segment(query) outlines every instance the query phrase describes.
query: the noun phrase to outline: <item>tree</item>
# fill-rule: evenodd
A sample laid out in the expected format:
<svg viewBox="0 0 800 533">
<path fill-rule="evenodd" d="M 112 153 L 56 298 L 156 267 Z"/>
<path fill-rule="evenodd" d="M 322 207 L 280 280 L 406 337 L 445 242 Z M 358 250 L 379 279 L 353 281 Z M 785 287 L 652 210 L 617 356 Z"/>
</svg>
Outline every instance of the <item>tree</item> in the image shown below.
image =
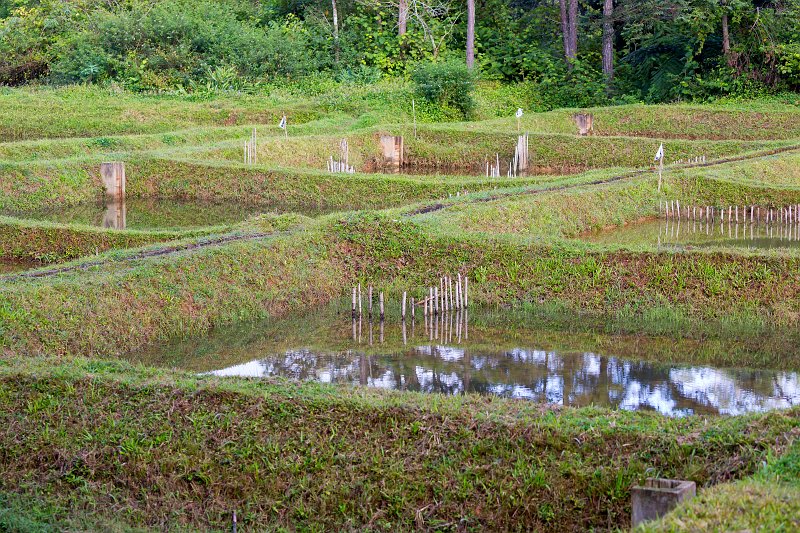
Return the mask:
<svg viewBox="0 0 800 533">
<path fill-rule="evenodd" d="M 467 0 L 467 30 L 466 53 L 466 63 L 468 68 L 472 69 L 474 65 L 475 53 L 475 0 Z"/>
<path fill-rule="evenodd" d="M 559 0 L 564 48 L 565 60 L 571 67 L 577 55 L 577 28 L 578 6 L 578 0 Z"/>
<path fill-rule="evenodd" d="M 614 30 L 613 21 L 614 7 L 613 0 L 604 0 L 603 13 L 603 27 L 602 50 L 602 68 L 607 84 L 610 90 L 614 75 Z"/>
<path fill-rule="evenodd" d="M 334 51 L 335 61 L 338 65 L 340 56 L 339 29 L 338 20 L 338 11 L 337 7 L 336 0 L 331 0 L 332 4 L 333 31 L 334 47 Z"/>
<path fill-rule="evenodd" d="M 399 0 L 398 7 L 399 7 L 398 18 L 398 36 L 402 37 L 407 31 L 408 7 L 408 0 Z"/>
</svg>

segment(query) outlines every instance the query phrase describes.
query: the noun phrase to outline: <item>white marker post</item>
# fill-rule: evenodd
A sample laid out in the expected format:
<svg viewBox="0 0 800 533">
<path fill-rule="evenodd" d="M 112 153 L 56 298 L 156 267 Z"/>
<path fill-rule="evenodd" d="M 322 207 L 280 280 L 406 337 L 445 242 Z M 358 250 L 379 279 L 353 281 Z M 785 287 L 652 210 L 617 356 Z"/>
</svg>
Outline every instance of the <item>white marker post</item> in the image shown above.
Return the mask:
<svg viewBox="0 0 800 533">
<path fill-rule="evenodd" d="M 288 138 L 287 118 L 286 115 L 283 115 L 281 120 L 279 124 L 279 127 L 283 129 L 285 133 L 285 137 Z"/>
<path fill-rule="evenodd" d="M 664 165 L 663 160 L 664 162 L 664 146 L 662 142 L 654 160 L 659 162 L 659 171 L 658 192 L 662 191 L 661 190 L 662 184 L 662 174 Z"/>
<path fill-rule="evenodd" d="M 516 112 L 517 123 L 517 127 L 518 133 L 520 130 L 520 121 L 523 115 L 523 111 L 522 108 L 518 108 Z"/>
</svg>

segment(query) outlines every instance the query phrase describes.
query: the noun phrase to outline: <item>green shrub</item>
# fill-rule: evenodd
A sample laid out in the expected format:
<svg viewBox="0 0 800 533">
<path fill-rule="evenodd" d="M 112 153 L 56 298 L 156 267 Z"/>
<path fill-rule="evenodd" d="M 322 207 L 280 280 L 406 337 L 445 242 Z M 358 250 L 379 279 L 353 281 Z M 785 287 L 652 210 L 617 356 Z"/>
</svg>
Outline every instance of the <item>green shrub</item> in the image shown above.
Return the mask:
<svg viewBox="0 0 800 533">
<path fill-rule="evenodd" d="M 472 94 L 475 84 L 473 75 L 463 62 L 452 61 L 420 64 L 412 73 L 412 79 L 415 85 L 415 93 L 429 103 L 438 105 L 446 109 L 455 109 L 464 117 L 468 117 L 472 112 L 475 106 Z"/>
</svg>

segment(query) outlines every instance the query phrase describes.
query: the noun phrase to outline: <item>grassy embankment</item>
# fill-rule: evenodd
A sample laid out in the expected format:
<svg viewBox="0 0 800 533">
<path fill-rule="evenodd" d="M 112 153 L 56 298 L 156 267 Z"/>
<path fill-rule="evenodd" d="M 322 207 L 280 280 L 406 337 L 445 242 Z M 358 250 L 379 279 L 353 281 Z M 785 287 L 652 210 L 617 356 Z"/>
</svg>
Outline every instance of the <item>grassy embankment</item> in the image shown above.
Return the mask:
<svg viewBox="0 0 800 533">
<path fill-rule="evenodd" d="M 798 323 L 797 258 L 778 254 L 681 253 L 603 248 L 560 241 L 583 231 L 654 215 L 653 176 L 556 193 L 520 195 L 521 189 L 490 191 L 496 184 L 486 181 L 483 193 L 441 201 L 450 186 L 460 192 L 465 178 L 430 179 L 405 177 L 331 178 L 321 173 L 259 167 L 248 174 L 234 162 L 233 141 L 203 134 L 176 149 L 160 139 L 125 152 L 135 176 L 138 162 L 154 171 L 137 183 L 166 196 L 264 189 L 266 185 L 306 198 L 343 200 L 335 186 L 347 182 L 356 197 L 380 199 L 396 193 L 397 205 L 433 201 L 454 207 L 409 217 L 400 216 L 418 208 L 324 217 L 281 235 L 144 259 L 126 260 L 138 251 L 114 251 L 106 264 L 41 280 L 0 281 L 0 342 L 4 347 L 0 409 L 10 429 L 3 433 L 0 519 L 9 524 L 111 524 L 223 526 L 235 506 L 254 527 L 301 524 L 311 527 L 454 527 L 511 526 L 579 529 L 624 526 L 628 516 L 628 487 L 633 480 L 656 473 L 712 484 L 754 473 L 764 458 L 771 464 L 796 432 L 796 411 L 724 419 L 665 420 L 657 416 L 588 409 L 553 413 L 535 406 L 476 398 L 427 398 L 284 384 L 270 386 L 198 378 L 81 359 L 59 361 L 30 355 L 112 356 L 160 338 L 200 333 L 216 325 L 289 312 L 331 301 L 359 279 L 394 291 L 425 286 L 445 272 L 470 272 L 475 303 L 545 305 L 563 314 L 579 311 L 592 318 L 613 315 L 623 324 L 645 323 L 637 329 L 703 340 L 719 327 L 759 332 L 770 326 Z M 52 122 L 29 127 L 14 114 L 25 113 L 24 90 L 3 93 L 14 105 L 0 119 L 4 139 L 148 133 L 258 122 L 259 111 L 272 120 L 283 102 L 241 99 L 208 105 L 167 99 L 112 98 L 83 89 L 43 94 L 55 111 Z M 759 144 L 689 142 L 669 146 L 692 157 L 719 148 L 719 156 L 775 146 L 759 139 L 797 139 L 800 115 L 780 106 L 755 115 L 752 110 L 681 106 L 631 107 L 595 111 L 598 134 L 691 139 L 752 139 Z M 65 203 L 97 198 L 96 163 L 114 152 L 71 147 L 40 151 L 58 160 L 17 157 L 2 170 L 24 187 L 3 188 L 5 198 L 32 206 L 54 197 Z M 795 198 L 792 180 L 770 182 L 769 165 L 732 180 L 707 169 L 670 171 L 663 198 L 680 193 L 685 202 L 757 198 L 778 203 Z M 552 151 L 552 168 L 589 149 L 585 163 L 639 165 L 639 150 L 651 152 L 657 141 L 591 139 L 576 141 L 555 134 L 571 133 L 570 110 L 526 116 L 524 127 Z M 437 143 L 416 146 L 420 160 L 449 163 L 460 149 L 476 157 L 514 140 L 516 126 L 511 118 L 422 128 Z M 307 142 L 316 147 L 321 130 L 375 132 L 391 122 L 388 104 L 363 116 L 373 102 L 362 93 L 358 102 L 341 97 L 322 114 L 307 115 Z M 530 181 L 533 189 L 619 175 L 620 170 L 600 170 L 576 177 Z M 484 131 L 453 151 L 446 146 L 467 130 Z M 220 160 L 184 165 L 196 151 Z M 103 113 L 73 111 L 91 99 Z M 486 239 L 487 230 L 505 233 L 505 238 Z M 698 176 L 718 189 L 697 188 Z M 562 209 L 553 219 L 544 216 L 554 205 Z M 435 188 L 418 195 L 410 184 Z M 298 450 L 287 463 L 283 449 Z"/>
<path fill-rule="evenodd" d="M 800 424 L 794 411 L 709 420 L 703 417 L 670 420 L 654 414 L 615 412 L 595 408 L 562 409 L 481 397 L 435 397 L 280 382 L 225 380 L 137 368 L 121 363 L 86 360 L 6 359 L 0 366 L 0 472 L 0 524 L 10 528 L 50 525 L 77 528 L 144 526 L 151 528 L 226 528 L 235 509 L 244 528 L 339 529 L 507 529 L 578 530 L 623 527 L 629 520 L 628 487 L 648 474 L 697 480 L 702 486 L 740 478 L 757 470 L 762 461 L 775 462 Z"/>
</svg>

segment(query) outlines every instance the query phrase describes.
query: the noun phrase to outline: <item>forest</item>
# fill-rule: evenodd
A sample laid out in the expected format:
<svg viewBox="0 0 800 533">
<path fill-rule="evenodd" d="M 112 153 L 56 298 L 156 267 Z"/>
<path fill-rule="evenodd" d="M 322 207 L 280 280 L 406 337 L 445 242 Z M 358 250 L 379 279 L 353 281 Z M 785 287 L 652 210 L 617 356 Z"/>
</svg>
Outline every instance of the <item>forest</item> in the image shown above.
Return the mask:
<svg viewBox="0 0 800 533">
<path fill-rule="evenodd" d="M 368 85 L 387 78 L 414 79 L 418 85 L 433 84 L 441 91 L 460 92 L 476 81 L 514 84 L 530 110 L 631 103 L 706 102 L 723 98 L 746 99 L 789 94 L 800 89 L 800 0 L 427 0 L 0 0 L 0 85 L 102 84 L 139 93 L 209 95 L 228 92 L 262 94 L 277 86 L 298 85 L 307 95 L 331 82 Z M 454 104 L 468 115 L 470 105 L 459 105 L 456 97 Z"/>
</svg>

